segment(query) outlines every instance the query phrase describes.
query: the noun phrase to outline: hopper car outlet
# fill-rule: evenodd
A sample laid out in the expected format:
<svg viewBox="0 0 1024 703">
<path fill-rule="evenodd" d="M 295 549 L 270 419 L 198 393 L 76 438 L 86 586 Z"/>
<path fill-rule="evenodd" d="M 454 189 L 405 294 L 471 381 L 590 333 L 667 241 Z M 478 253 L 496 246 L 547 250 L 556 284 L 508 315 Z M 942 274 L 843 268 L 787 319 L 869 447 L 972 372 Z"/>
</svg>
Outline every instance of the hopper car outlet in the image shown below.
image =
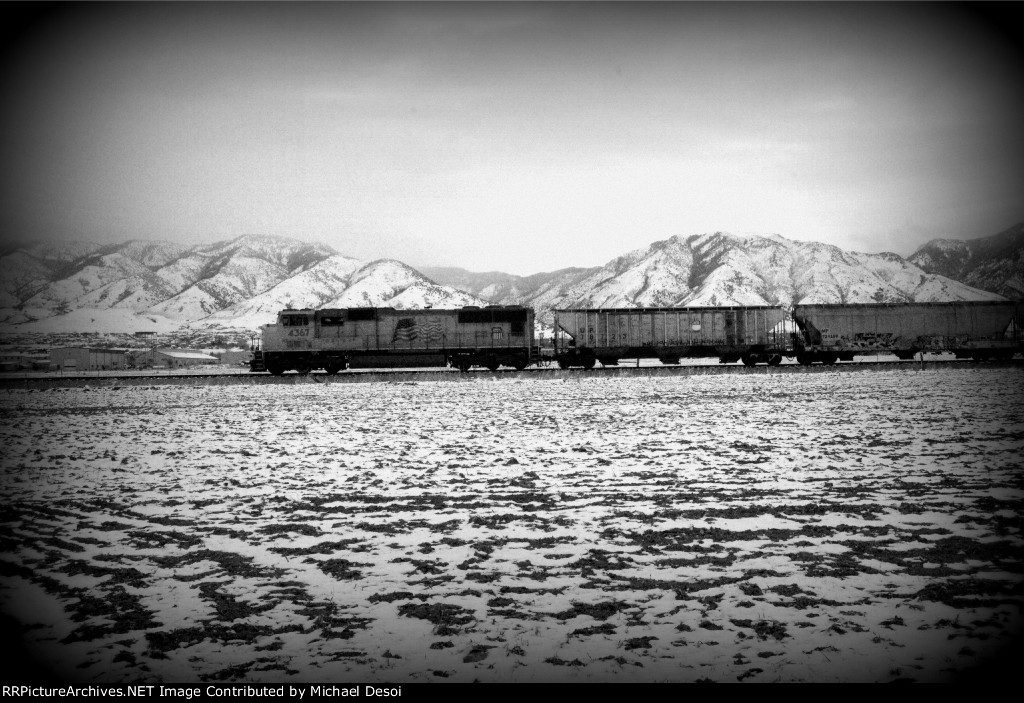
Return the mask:
<svg viewBox="0 0 1024 703">
<path fill-rule="evenodd" d="M 855 355 L 890 353 L 907 360 L 922 352 L 952 353 L 958 358 L 1006 360 L 1024 352 L 1024 303 L 1011 301 L 983 302 L 822 305 L 722 307 L 571 309 L 553 310 L 554 334 L 551 346 L 542 346 L 535 336 L 535 312 L 528 306 L 493 306 L 452 309 L 397 310 L 392 308 L 289 309 L 279 312 L 276 323 L 262 326 L 260 347 L 254 349 L 251 370 L 279 375 L 291 370 L 303 375 L 320 368 L 330 375 L 346 369 L 404 367 L 453 367 L 465 372 L 477 366 L 496 371 L 502 365 L 520 370 L 535 364 L 554 362 L 562 369 L 617 365 L 621 359 L 658 359 L 665 364 L 679 364 L 683 359 L 716 358 L 722 363 L 778 365 L 787 357 L 805 365 L 852 360 Z"/>
</svg>

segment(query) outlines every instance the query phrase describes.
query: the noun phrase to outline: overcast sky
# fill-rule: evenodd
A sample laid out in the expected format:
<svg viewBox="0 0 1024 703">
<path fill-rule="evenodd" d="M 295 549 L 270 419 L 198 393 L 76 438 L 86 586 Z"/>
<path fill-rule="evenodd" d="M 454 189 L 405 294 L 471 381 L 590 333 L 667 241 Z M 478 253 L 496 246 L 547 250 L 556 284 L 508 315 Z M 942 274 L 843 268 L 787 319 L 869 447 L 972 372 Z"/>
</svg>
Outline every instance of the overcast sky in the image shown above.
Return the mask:
<svg viewBox="0 0 1024 703">
<path fill-rule="evenodd" d="M 570 266 L 593 266 L 661 238 L 718 231 L 824 241 L 855 251 L 909 253 L 930 238 L 990 236 L 1024 219 L 1024 145 L 1020 48 L 1006 30 L 1010 8 L 921 3 L 422 3 L 91 3 L 50 6 L 9 23 L 0 63 L 3 130 L 2 235 L 6 241 L 167 239 L 199 244 L 256 232 L 324 242 L 351 256 L 527 274 Z"/>
</svg>

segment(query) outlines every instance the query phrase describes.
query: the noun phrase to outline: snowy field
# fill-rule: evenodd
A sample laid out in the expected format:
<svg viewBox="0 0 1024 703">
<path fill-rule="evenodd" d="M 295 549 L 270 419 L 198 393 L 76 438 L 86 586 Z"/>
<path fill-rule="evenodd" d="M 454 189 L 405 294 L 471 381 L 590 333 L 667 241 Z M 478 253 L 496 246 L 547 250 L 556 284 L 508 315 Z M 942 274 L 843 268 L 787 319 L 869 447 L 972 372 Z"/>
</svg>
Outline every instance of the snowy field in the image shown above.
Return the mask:
<svg viewBox="0 0 1024 703">
<path fill-rule="evenodd" d="M 985 681 L 1014 653 L 1024 619 L 1024 537 L 1020 530 L 1024 494 L 1024 373 L 1018 368 L 947 369 L 603 378 L 581 373 L 552 381 L 513 374 L 453 376 L 451 380 L 237 386 L 133 386 L 0 392 L 3 494 L 0 608 L 6 633 L 20 633 L 32 661 L 47 664 L 55 680 L 86 683 L 209 682 L 763 682 Z"/>
</svg>

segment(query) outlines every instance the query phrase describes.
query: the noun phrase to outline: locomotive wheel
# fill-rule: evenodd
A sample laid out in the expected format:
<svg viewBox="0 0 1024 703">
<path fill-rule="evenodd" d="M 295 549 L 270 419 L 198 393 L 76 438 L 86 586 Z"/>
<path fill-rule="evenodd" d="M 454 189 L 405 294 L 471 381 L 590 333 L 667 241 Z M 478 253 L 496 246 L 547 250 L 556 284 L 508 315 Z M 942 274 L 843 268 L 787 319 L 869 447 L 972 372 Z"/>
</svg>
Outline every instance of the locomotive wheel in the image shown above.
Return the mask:
<svg viewBox="0 0 1024 703">
<path fill-rule="evenodd" d="M 488 370 L 494 372 L 499 368 L 500 364 L 496 359 L 489 359 L 485 365 Z"/>
<path fill-rule="evenodd" d="M 274 361 L 268 361 L 266 364 L 266 370 L 270 373 L 275 376 L 279 376 L 283 375 L 286 369 L 278 362 Z"/>
<path fill-rule="evenodd" d="M 307 360 L 303 360 L 296 362 L 295 367 L 296 372 L 300 375 L 308 375 L 311 371 L 312 368 L 310 362 Z"/>
<path fill-rule="evenodd" d="M 344 369 L 344 364 L 339 362 L 331 362 L 325 365 L 325 372 L 329 375 L 336 375 L 340 371 Z"/>
</svg>

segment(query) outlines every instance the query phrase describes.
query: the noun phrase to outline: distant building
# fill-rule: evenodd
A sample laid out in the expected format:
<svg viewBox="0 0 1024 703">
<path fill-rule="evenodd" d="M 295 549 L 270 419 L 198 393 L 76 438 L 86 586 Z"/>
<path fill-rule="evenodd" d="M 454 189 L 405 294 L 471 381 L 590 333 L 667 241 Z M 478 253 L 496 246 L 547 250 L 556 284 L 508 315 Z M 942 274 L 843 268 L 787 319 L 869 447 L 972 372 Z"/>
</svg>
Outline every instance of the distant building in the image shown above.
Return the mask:
<svg viewBox="0 0 1024 703">
<path fill-rule="evenodd" d="M 128 368 L 126 350 L 120 349 L 77 347 L 64 347 L 50 349 L 50 361 L 56 368 L 64 370 L 115 370 Z"/>
<path fill-rule="evenodd" d="M 161 348 L 142 353 L 137 358 L 136 364 L 141 366 L 175 368 L 185 368 L 217 364 L 221 363 L 216 357 L 192 350 Z"/>
<path fill-rule="evenodd" d="M 217 355 L 221 364 L 233 366 L 242 365 L 248 365 L 252 358 L 252 352 L 248 350 L 228 350 Z"/>
<path fill-rule="evenodd" d="M 7 372 L 18 371 L 22 369 L 26 362 L 25 354 L 20 352 L 0 352 L 0 372 Z"/>
<path fill-rule="evenodd" d="M 134 334 L 135 337 L 140 338 L 148 338 L 155 337 L 157 333 L 154 331 L 136 331 Z"/>
</svg>

